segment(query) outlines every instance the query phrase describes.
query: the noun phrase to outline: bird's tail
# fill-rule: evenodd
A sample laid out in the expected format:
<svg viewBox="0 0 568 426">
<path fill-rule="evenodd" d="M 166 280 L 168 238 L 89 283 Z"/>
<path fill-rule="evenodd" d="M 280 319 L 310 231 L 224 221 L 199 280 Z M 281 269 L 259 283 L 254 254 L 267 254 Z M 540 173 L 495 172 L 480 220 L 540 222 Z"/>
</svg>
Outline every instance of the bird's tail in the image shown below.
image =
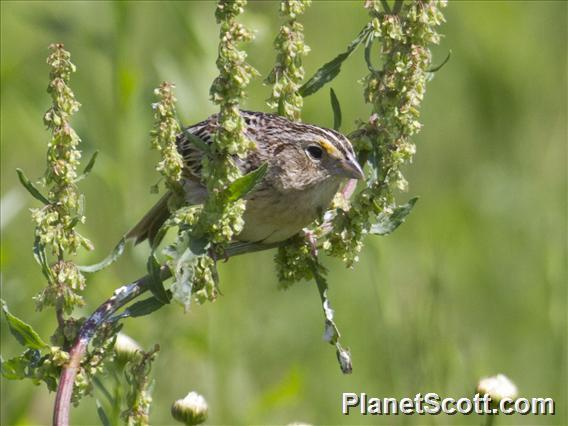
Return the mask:
<svg viewBox="0 0 568 426">
<path fill-rule="evenodd" d="M 134 239 L 136 245 L 148 239 L 150 244 L 154 246 L 154 241 L 159 230 L 165 221 L 169 218 L 170 214 L 168 206 L 168 201 L 172 194 L 171 192 L 167 192 L 144 216 L 125 236 L 125 240 Z"/>
</svg>

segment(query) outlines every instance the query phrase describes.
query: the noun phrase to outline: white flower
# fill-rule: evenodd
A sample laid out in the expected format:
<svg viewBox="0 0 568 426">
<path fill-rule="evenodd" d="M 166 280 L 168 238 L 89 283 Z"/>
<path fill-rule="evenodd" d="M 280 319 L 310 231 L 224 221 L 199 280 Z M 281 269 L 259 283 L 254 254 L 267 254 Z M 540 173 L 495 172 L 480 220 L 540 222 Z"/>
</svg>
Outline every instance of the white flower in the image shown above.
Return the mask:
<svg viewBox="0 0 568 426">
<path fill-rule="evenodd" d="M 505 398 L 515 399 L 518 395 L 518 391 L 516 385 L 508 378 L 504 374 L 500 374 L 490 377 L 482 378 L 479 382 L 476 389 L 479 394 L 488 394 L 492 399 L 494 401 L 498 402 Z"/>
</svg>

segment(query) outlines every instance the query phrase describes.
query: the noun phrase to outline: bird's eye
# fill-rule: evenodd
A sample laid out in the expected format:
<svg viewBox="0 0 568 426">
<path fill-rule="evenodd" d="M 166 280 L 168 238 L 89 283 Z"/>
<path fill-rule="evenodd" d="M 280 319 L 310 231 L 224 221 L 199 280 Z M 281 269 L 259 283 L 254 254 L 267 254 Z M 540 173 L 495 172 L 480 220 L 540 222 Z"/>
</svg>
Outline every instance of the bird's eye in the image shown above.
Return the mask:
<svg viewBox="0 0 568 426">
<path fill-rule="evenodd" d="M 309 156 L 314 159 L 318 160 L 322 158 L 323 154 L 323 152 L 322 148 L 316 145 L 310 145 L 306 150 Z"/>
</svg>

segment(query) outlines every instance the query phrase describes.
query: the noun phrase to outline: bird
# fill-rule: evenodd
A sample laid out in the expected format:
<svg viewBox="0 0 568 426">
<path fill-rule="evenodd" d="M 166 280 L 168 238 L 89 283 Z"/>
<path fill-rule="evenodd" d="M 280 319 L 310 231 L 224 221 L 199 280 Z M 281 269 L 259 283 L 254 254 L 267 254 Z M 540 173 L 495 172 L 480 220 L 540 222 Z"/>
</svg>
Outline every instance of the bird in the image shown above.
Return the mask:
<svg viewBox="0 0 568 426">
<path fill-rule="evenodd" d="M 233 156 L 233 161 L 244 175 L 267 163 L 267 171 L 251 192 L 245 195 L 246 205 L 243 217 L 244 225 L 242 231 L 235 237 L 237 241 L 268 244 L 282 242 L 292 237 L 312 222 L 327 209 L 341 185 L 348 179 L 364 179 L 364 174 L 348 138 L 334 130 L 300 122 L 295 122 L 274 114 L 239 110 L 244 123 L 244 135 L 255 144 L 244 158 Z M 183 158 L 183 185 L 185 200 L 188 205 L 203 204 L 207 196 L 206 186 L 201 176 L 202 160 L 206 154 L 202 144 L 196 144 L 193 138 L 198 137 L 204 144 L 211 144 L 219 126 L 217 113 L 205 120 L 183 129 L 176 139 L 177 149 Z M 168 200 L 172 194 L 168 191 L 126 235 L 126 239 L 134 239 L 136 244 L 148 239 L 152 245 L 161 226 L 169 217 Z"/>
</svg>

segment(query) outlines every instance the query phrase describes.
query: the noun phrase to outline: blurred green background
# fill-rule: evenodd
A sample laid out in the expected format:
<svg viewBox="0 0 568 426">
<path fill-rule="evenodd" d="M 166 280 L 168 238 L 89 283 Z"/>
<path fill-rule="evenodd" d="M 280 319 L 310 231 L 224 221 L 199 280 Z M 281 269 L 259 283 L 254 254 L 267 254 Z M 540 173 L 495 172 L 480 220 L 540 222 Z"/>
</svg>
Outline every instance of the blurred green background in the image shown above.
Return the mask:
<svg viewBox="0 0 568 426">
<path fill-rule="evenodd" d="M 210 404 L 210 424 L 283 424 L 297 420 L 317 424 L 480 424 L 477 416 L 379 417 L 341 414 L 341 392 L 365 392 L 371 396 L 400 397 L 429 392 L 455 397 L 471 395 L 479 378 L 502 372 L 516 383 L 522 396 L 555 397 L 557 416 L 500 416 L 498 424 L 566 424 L 566 336 L 567 102 L 567 6 L 565 2 L 478 2 L 450 2 L 441 46 L 434 50 L 434 63 L 440 63 L 451 48 L 452 58 L 429 85 L 423 108 L 424 129 L 415 139 L 418 150 L 414 164 L 407 168 L 410 192 L 399 197 L 402 202 L 414 195 L 422 197 L 407 222 L 392 237 L 369 238 L 355 270 L 345 270 L 340 263 L 329 259 L 331 295 L 344 344 L 352 350 L 355 371 L 348 377 L 340 374 L 333 349 L 322 340 L 323 320 L 315 284 L 303 282 L 284 292 L 278 290 L 271 252 L 242 256 L 220 265 L 222 297 L 214 304 L 194 305 L 188 314 L 173 304 L 148 317 L 126 320 L 124 331 L 148 348 L 158 342 L 162 349 L 153 371 L 156 379 L 151 424 L 170 424 L 169 404 L 194 389 L 204 395 Z M 34 179 L 42 174 L 48 137 L 41 120 L 48 106 L 46 57 L 48 43 L 64 42 L 78 68 L 71 85 L 83 106 L 72 123 L 82 138 L 86 159 L 97 148 L 101 153 L 92 175 L 80 185 L 87 198 L 85 234 L 94 241 L 97 251 L 79 256 L 80 263 L 99 261 L 119 238 L 158 199 L 148 188 L 157 181 L 155 153 L 149 150 L 152 91 L 163 79 L 176 82 L 179 114 L 186 125 L 201 120 L 216 110 L 208 100 L 208 88 L 216 73 L 217 32 L 213 2 L 5 2 L 1 3 L 1 95 L 2 296 L 15 314 L 24 317 L 47 339 L 56 326 L 52 312 L 35 313 L 32 298 L 45 284 L 31 253 L 32 229 L 28 209 L 38 204 L 19 186 L 14 168 L 21 167 Z M 316 1 L 304 17 L 306 40 L 313 50 L 304 61 L 308 76 L 343 49 L 368 19 L 361 2 Z M 54 395 L 27 382 L 2 382 L 1 424 L 48 424 Z M 250 61 L 265 77 L 274 61 L 272 41 L 279 24 L 276 2 L 253 2 L 241 20 L 258 31 L 256 40 L 248 46 Z M 84 315 L 89 313 L 119 285 L 143 274 L 147 247 L 140 245 L 123 256 L 118 264 L 89 278 Z M 358 81 L 366 72 L 362 51 L 356 52 L 332 84 L 342 104 L 345 130 L 352 129 L 354 120 L 369 115 Z M 304 121 L 331 127 L 332 117 L 327 88 L 305 100 Z M 245 108 L 263 111 L 270 90 L 258 79 L 251 86 Z M 72 424 L 97 424 L 94 400 L 88 397 L 72 414 Z M 20 349 L 2 323 L 2 353 L 5 358 L 16 355 Z"/>
</svg>

